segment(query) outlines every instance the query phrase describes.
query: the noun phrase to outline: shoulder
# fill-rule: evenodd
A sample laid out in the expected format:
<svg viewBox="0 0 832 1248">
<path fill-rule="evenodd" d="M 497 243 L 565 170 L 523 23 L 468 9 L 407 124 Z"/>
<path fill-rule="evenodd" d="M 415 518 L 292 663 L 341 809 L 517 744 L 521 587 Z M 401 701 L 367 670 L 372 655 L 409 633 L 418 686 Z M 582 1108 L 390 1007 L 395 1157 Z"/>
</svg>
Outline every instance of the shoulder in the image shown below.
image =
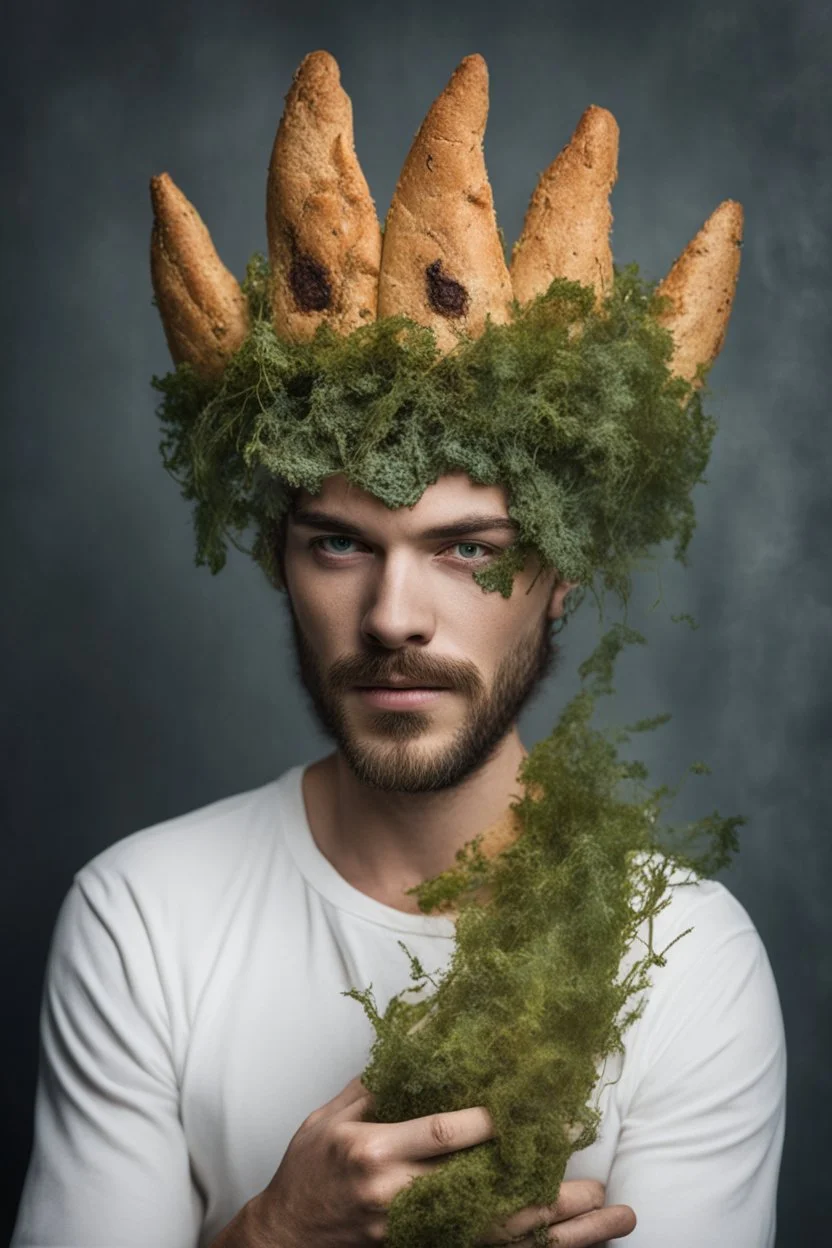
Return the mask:
<svg viewBox="0 0 832 1248">
<path fill-rule="evenodd" d="M 104 849 L 77 870 L 63 904 L 58 923 L 77 922 L 82 914 L 125 942 L 141 929 L 146 938 L 166 947 L 200 942 L 208 929 L 221 927 L 226 916 L 234 914 L 244 898 L 263 882 L 270 860 L 280 851 L 283 820 L 283 793 L 292 768 L 267 784 L 229 796 L 133 832 Z"/>
<path fill-rule="evenodd" d="M 690 871 L 677 868 L 669 871 L 666 858 L 660 853 L 639 856 L 639 860 L 651 869 L 667 873 L 668 886 L 659 911 L 651 921 L 643 924 L 638 935 L 660 953 L 668 947 L 667 959 L 675 962 L 678 969 L 691 966 L 715 951 L 738 939 L 763 945 L 750 914 L 725 884 L 715 879 L 703 878 Z"/>
<path fill-rule="evenodd" d="M 202 876 L 213 869 L 224 874 L 227 863 L 252 850 L 279 826 L 281 792 L 293 768 L 276 779 L 257 787 L 228 796 L 130 833 L 99 852 L 76 872 L 76 877 L 89 878 L 95 875 L 118 874 L 139 881 L 146 878 L 162 881 L 195 870 Z"/>
<path fill-rule="evenodd" d="M 649 969 L 650 986 L 641 996 L 643 1011 L 622 1034 L 624 1053 L 608 1079 L 616 1106 L 614 1146 L 606 1183 L 606 1202 L 630 1204 L 639 1219 L 633 1242 L 646 1245 L 726 1243 L 744 1247 L 774 1245 L 777 1183 L 785 1127 L 786 1045 L 778 994 L 764 944 L 746 908 L 722 882 L 674 871 L 663 910 L 653 920 L 652 946 L 664 962 Z M 644 923 L 625 960 L 640 961 L 651 935 Z M 657 868 L 667 867 L 667 859 L 655 854 Z"/>
<path fill-rule="evenodd" d="M 764 943 L 748 911 L 724 883 L 679 871 L 671 874 L 666 907 L 653 919 L 652 928 L 645 922 L 625 959 L 628 964 L 644 956 L 648 944 L 663 957 L 664 964 L 650 968 L 642 1015 L 634 1029 L 630 1047 L 641 1072 L 656 1071 L 664 1059 L 679 1073 L 685 1061 L 697 1066 L 707 1053 L 722 1052 L 724 1061 L 734 1058 L 735 1064 L 785 1062 L 785 1037 L 777 987 Z"/>
</svg>

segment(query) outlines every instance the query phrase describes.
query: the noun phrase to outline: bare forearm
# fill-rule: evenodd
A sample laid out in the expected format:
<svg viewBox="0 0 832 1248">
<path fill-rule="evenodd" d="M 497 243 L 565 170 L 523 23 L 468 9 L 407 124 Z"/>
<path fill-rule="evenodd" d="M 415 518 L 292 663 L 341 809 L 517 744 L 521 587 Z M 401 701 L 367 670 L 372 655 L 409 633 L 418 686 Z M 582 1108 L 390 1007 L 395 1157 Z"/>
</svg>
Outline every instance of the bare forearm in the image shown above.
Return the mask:
<svg viewBox="0 0 832 1248">
<path fill-rule="evenodd" d="M 248 1202 L 210 1244 L 208 1248 L 289 1248 L 283 1240 L 277 1238 L 268 1226 L 262 1212 L 261 1199 L 262 1194 L 257 1195 Z"/>
</svg>

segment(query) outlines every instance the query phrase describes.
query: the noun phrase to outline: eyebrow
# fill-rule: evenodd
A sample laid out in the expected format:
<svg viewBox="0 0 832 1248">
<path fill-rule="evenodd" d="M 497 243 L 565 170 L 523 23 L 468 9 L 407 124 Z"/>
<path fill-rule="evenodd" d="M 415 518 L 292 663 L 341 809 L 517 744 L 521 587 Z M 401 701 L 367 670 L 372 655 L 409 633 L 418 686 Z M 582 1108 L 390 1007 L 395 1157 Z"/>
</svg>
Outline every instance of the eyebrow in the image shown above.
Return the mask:
<svg viewBox="0 0 832 1248">
<path fill-rule="evenodd" d="M 517 532 L 517 525 L 504 515 L 486 515 L 473 513 L 462 517 L 452 524 L 430 527 L 416 536 L 418 540 L 453 538 L 486 531 L 501 530 Z M 360 527 L 345 521 L 337 516 L 318 510 L 303 509 L 291 515 L 293 524 L 300 526 L 361 537 L 365 536 Z"/>
</svg>

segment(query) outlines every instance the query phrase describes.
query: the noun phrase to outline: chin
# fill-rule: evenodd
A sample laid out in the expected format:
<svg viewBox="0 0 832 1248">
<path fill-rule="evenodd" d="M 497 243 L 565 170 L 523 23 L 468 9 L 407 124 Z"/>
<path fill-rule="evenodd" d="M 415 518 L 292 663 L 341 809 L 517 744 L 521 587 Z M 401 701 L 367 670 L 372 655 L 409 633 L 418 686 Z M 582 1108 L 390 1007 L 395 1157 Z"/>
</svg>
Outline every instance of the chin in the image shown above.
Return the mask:
<svg viewBox="0 0 832 1248">
<path fill-rule="evenodd" d="M 451 734 L 441 733 L 433 724 L 402 723 L 402 717 L 395 712 L 397 723 L 390 724 L 353 725 L 348 737 L 348 746 L 353 755 L 364 755 L 369 759 L 382 759 L 406 756 L 428 760 L 432 757 L 441 758 L 451 741 Z"/>
<path fill-rule="evenodd" d="M 382 741 L 366 734 L 353 734 L 339 743 L 339 749 L 346 764 L 358 781 L 366 787 L 385 792 L 419 794 L 444 791 L 456 787 L 482 766 L 487 760 L 490 752 L 461 740 L 459 731 L 442 739 L 433 734 L 427 742 L 424 732 L 395 740 L 386 739 Z"/>
</svg>

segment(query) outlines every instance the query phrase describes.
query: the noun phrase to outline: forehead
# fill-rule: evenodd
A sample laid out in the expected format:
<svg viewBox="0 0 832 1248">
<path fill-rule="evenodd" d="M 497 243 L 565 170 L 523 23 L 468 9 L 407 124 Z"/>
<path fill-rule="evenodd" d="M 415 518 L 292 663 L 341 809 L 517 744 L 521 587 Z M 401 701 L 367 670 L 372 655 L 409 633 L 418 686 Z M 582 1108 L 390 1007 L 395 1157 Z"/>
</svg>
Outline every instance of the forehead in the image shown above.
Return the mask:
<svg viewBox="0 0 832 1248">
<path fill-rule="evenodd" d="M 324 478 L 320 492 L 314 495 L 302 488 L 297 494 L 293 510 L 298 511 L 306 507 L 330 512 L 361 529 L 374 529 L 392 536 L 406 536 L 419 532 L 432 525 L 450 524 L 473 513 L 508 518 L 506 491 L 502 486 L 477 484 L 464 471 L 444 475 L 427 487 L 417 503 L 410 507 L 390 508 L 374 496 L 352 484 L 340 473 Z"/>
</svg>

